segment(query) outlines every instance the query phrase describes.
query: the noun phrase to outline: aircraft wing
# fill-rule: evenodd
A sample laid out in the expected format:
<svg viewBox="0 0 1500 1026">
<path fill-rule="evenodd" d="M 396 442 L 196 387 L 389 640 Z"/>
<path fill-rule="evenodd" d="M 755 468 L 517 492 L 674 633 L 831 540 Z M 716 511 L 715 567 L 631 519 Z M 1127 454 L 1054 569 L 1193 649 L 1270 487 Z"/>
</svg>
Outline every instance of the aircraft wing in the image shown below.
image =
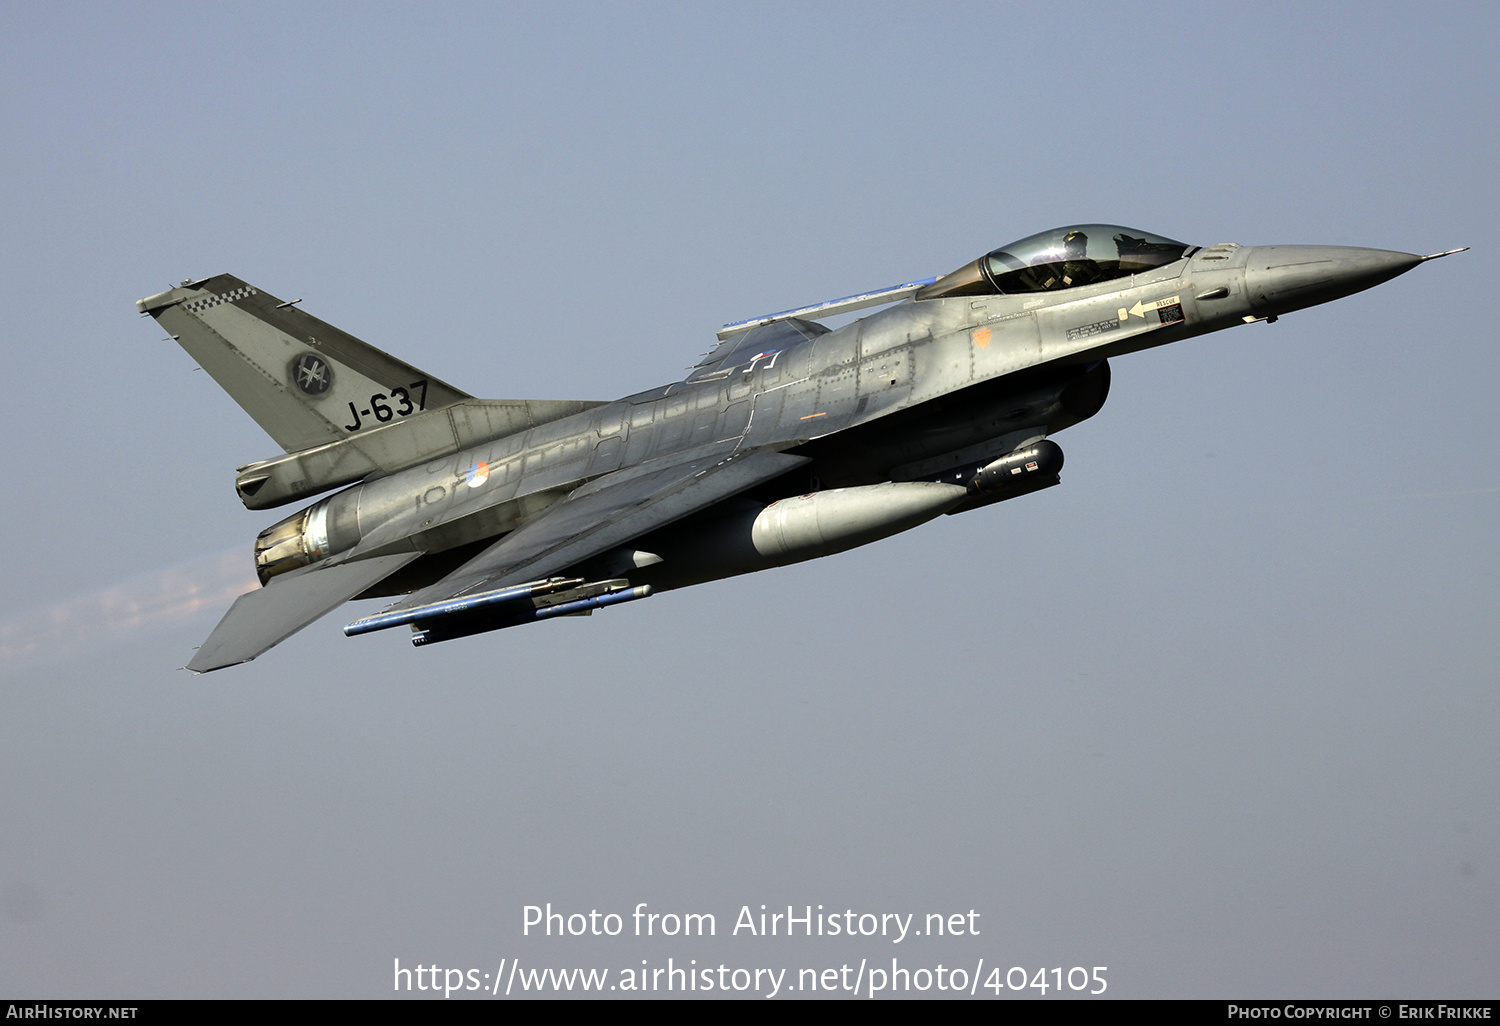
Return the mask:
<svg viewBox="0 0 1500 1026">
<path fill-rule="evenodd" d="M 200 673 L 251 660 L 356 595 L 418 558 L 420 552 L 405 552 L 326 567 L 316 566 L 274 579 L 268 585 L 239 597 L 185 668 Z"/>
<path fill-rule="evenodd" d="M 388 612 L 411 609 L 473 593 L 546 578 L 563 569 L 610 550 L 808 462 L 808 457 L 763 450 L 734 451 L 718 450 L 682 454 L 685 458 L 659 466 L 649 463 L 608 474 L 584 486 L 488 548 L 442 580 L 392 606 Z"/>
</svg>

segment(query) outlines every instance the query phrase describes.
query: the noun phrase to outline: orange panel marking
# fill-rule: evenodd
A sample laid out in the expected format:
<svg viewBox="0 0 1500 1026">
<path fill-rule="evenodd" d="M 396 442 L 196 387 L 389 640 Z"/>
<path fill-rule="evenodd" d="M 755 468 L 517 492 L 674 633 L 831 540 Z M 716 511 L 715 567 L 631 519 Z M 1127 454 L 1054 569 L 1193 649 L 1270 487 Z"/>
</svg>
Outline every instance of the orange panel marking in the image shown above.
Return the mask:
<svg viewBox="0 0 1500 1026">
<path fill-rule="evenodd" d="M 992 332 L 990 328 L 982 328 L 976 330 L 972 333 L 972 337 L 975 344 L 982 349 L 986 348 L 989 344 Z"/>
</svg>

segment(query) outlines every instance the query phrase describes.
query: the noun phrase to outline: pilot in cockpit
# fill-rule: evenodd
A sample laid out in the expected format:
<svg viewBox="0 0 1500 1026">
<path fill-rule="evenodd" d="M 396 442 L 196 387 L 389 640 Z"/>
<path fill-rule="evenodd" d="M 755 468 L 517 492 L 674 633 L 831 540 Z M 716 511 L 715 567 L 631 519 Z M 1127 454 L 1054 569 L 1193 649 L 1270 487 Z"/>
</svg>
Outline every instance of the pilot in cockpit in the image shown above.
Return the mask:
<svg viewBox="0 0 1500 1026">
<path fill-rule="evenodd" d="M 1096 279 L 1098 271 L 1097 264 L 1086 257 L 1088 237 L 1083 231 L 1073 230 L 1068 233 L 1063 240 L 1060 272 L 1062 281 L 1066 287 L 1071 287 L 1088 284 Z"/>
</svg>

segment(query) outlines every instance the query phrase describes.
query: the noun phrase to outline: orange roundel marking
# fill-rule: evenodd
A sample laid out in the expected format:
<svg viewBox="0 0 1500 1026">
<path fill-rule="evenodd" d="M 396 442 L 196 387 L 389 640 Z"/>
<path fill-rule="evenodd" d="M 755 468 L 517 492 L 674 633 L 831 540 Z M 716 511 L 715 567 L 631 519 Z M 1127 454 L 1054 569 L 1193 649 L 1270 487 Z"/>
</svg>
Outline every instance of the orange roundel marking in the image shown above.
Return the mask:
<svg viewBox="0 0 1500 1026">
<path fill-rule="evenodd" d="M 972 334 L 975 345 L 982 349 L 986 348 L 989 344 L 991 336 L 991 329 L 987 328 L 976 329 Z"/>
</svg>

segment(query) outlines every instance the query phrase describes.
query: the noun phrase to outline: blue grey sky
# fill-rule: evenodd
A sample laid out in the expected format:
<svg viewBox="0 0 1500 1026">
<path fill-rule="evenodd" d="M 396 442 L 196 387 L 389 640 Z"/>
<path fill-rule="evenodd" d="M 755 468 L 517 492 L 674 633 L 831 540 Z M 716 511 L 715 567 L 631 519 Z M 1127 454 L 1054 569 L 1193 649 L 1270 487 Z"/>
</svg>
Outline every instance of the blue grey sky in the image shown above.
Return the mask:
<svg viewBox="0 0 1500 1026">
<path fill-rule="evenodd" d="M 1500 358 L 1494 324 L 1499 15 L 1481 4 L 6 4 L 0 7 L 0 265 L 9 360 L 0 653 L 0 995 L 76 997 L 379 997 L 391 993 L 393 960 L 492 971 L 504 957 L 532 966 L 621 968 L 683 960 L 792 969 L 895 958 L 917 965 L 1107 966 L 1110 996 L 1494 997 L 1500 954 L 1500 785 L 1496 765 Z M 242 509 L 232 470 L 277 448 L 132 302 L 180 280 L 229 271 L 478 396 L 607 400 L 680 377 L 724 322 L 951 270 L 998 245 L 1060 223 L 1123 223 L 1196 244 L 1325 243 L 1427 252 L 1474 248 L 1337 303 L 1114 361 L 1113 393 L 1099 416 L 1056 437 L 1068 455 L 1062 487 L 932 524 L 846 555 L 658 597 L 598 615 L 414 651 L 397 634 L 345 640 L 336 613 L 250 664 L 196 679 L 179 669 L 227 605 L 255 534 L 280 515 Z M 887 912 L 981 912 L 979 936 L 889 940 L 730 936 L 741 905 Z M 713 939 L 522 937 L 522 906 L 547 902 L 566 910 L 715 912 Z"/>
</svg>

